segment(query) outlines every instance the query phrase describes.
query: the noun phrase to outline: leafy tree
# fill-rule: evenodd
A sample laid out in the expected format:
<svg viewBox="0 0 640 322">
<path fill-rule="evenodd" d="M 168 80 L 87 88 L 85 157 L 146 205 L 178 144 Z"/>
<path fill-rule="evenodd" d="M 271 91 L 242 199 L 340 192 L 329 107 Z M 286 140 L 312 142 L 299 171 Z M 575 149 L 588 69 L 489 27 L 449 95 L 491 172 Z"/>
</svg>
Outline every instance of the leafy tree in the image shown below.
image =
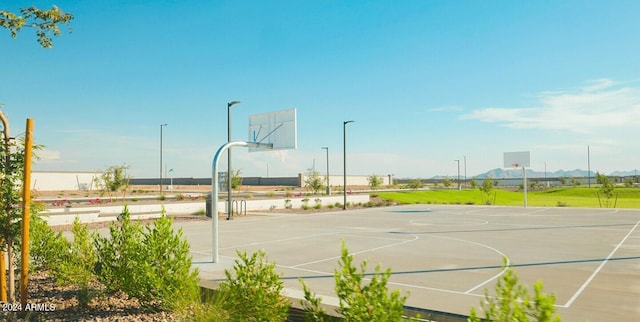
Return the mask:
<svg viewBox="0 0 640 322">
<path fill-rule="evenodd" d="M 323 187 L 323 179 L 320 177 L 319 172 L 313 169 L 308 169 L 305 175 L 305 178 L 304 183 L 305 187 L 313 192 L 313 194 L 318 194 L 318 193 Z"/>
<path fill-rule="evenodd" d="M 374 174 L 374 175 L 369 176 L 367 179 L 369 183 L 369 185 L 372 190 L 376 190 L 381 185 L 383 181 L 382 178 Z"/>
<path fill-rule="evenodd" d="M 482 198 L 484 203 L 488 205 L 492 205 L 491 198 L 491 193 L 493 189 L 494 185 L 494 181 L 490 178 L 486 177 L 483 181 L 482 185 L 478 188 L 482 193 Z"/>
<path fill-rule="evenodd" d="M 600 174 L 598 171 L 596 174 L 596 179 L 597 183 L 601 185 L 599 192 L 603 194 L 605 198 L 605 208 L 608 208 L 610 204 L 610 200 L 613 196 L 614 186 L 606 175 Z M 598 197 L 600 198 L 599 194 Z"/>
<path fill-rule="evenodd" d="M 541 281 L 534 283 L 534 294 L 532 298 L 526 287 L 519 283 L 517 274 L 512 269 L 508 268 L 497 283 L 495 289 L 495 296 L 490 296 L 488 290 L 485 290 L 485 298 L 480 305 L 485 317 L 480 319 L 474 306 L 472 309 L 468 321 L 472 322 L 491 321 L 519 321 L 558 322 L 562 319 L 555 313 L 555 295 L 548 295 L 542 292 L 543 286 Z"/>
<path fill-rule="evenodd" d="M 24 27 L 31 27 L 36 29 L 36 33 L 38 37 L 38 41 L 43 48 L 50 48 L 53 44 L 52 37 L 61 35 L 60 25 L 65 25 L 70 32 L 70 22 L 75 18 L 72 14 L 63 12 L 61 9 L 54 5 L 51 9 L 47 10 L 39 9 L 33 6 L 26 8 L 20 8 L 20 15 L 9 11 L 0 10 L 0 27 L 8 29 L 12 37 L 16 38 L 20 30 Z"/>
<path fill-rule="evenodd" d="M 472 188 L 476 188 L 477 187 L 477 183 L 475 179 L 476 178 L 471 178 L 470 181 L 470 185 Z"/>
<path fill-rule="evenodd" d="M 123 197 L 130 185 L 129 186 L 130 176 L 126 173 L 130 166 L 124 165 L 118 166 L 111 166 L 106 170 L 102 173 L 100 177 L 94 179 L 96 185 L 100 191 L 100 195 L 108 194 L 109 198 L 112 199 L 112 194 L 121 191 L 123 192 Z"/>
<path fill-rule="evenodd" d="M 425 184 L 421 181 L 423 180 L 416 179 L 409 181 L 408 187 L 415 190 L 422 188 L 424 185 Z"/>
<path fill-rule="evenodd" d="M 445 177 L 443 180 L 443 185 L 448 188 L 452 185 L 452 181 L 449 177 Z"/>
<path fill-rule="evenodd" d="M 241 169 L 237 169 L 239 170 L 232 171 L 232 173 L 231 186 L 233 190 L 237 190 L 242 184 Z"/>
<path fill-rule="evenodd" d="M 24 175 L 25 155 L 25 141 L 24 137 L 20 137 L 16 144 L 5 138 L 4 142 L 0 143 L 0 241 L 0 249 L 7 252 L 8 260 L 8 297 L 9 301 L 13 301 L 15 297 L 14 259 L 15 245 L 20 242 L 20 236 L 22 220 L 22 210 L 19 206 L 23 203 L 22 196 L 22 191 Z M 34 161 L 38 159 L 36 152 L 42 149 L 42 145 L 32 145 L 33 152 L 32 156 Z"/>
</svg>

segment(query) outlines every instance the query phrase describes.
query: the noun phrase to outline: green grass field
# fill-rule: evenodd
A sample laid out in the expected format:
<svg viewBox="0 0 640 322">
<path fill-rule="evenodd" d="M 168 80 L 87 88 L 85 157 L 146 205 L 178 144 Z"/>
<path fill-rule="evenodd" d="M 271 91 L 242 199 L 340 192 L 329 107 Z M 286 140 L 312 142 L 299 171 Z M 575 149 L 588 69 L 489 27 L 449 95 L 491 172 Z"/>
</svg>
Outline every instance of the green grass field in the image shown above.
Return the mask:
<svg viewBox="0 0 640 322">
<path fill-rule="evenodd" d="M 600 202 L 598 198 L 599 188 L 554 188 L 551 189 L 527 192 L 527 205 L 545 207 L 591 207 L 595 208 L 606 207 L 606 200 L 600 192 Z M 399 192 L 383 192 L 376 194 L 382 198 L 403 204 L 467 204 L 484 205 L 487 199 L 479 189 L 470 189 L 468 190 L 426 190 L 416 191 L 410 190 Z M 640 208 L 640 188 L 615 188 L 613 197 L 609 201 L 608 208 L 613 208 L 614 204 L 616 208 Z M 524 205 L 523 192 L 494 189 L 489 197 L 492 204 L 495 200 L 495 205 L 514 206 Z"/>
</svg>

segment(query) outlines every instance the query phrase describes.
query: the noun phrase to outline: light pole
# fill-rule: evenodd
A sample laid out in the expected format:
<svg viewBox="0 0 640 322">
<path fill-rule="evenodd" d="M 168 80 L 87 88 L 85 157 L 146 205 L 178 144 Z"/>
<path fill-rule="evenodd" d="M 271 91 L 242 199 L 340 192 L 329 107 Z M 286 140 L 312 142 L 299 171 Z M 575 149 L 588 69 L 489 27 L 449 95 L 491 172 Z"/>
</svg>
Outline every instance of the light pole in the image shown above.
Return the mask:
<svg viewBox="0 0 640 322">
<path fill-rule="evenodd" d="M 326 191 L 327 195 L 330 195 L 331 193 L 329 179 L 329 148 L 327 147 L 323 147 L 321 148 L 326 150 L 326 168 L 327 166 L 326 173 L 326 184 L 327 186 Z"/>
<path fill-rule="evenodd" d="M 460 160 L 458 159 L 453 161 L 457 162 L 457 176 L 458 190 L 461 190 L 460 177 Z"/>
<path fill-rule="evenodd" d="M 347 180 L 346 159 L 346 125 L 356 121 L 350 120 L 348 121 L 344 121 L 343 124 L 343 169 L 344 173 L 343 180 L 344 180 L 343 185 L 343 198 L 344 196 L 343 210 L 346 210 L 347 200 Z"/>
<path fill-rule="evenodd" d="M 165 123 L 160 125 L 160 195 L 162 195 L 163 175 L 162 177 L 163 165 L 163 150 L 162 152 L 163 146 L 163 127 L 167 126 L 168 124 Z"/>
<path fill-rule="evenodd" d="M 228 213 L 227 220 L 232 219 L 232 168 L 231 147 L 228 150 L 228 160 L 227 183 L 227 187 L 228 199 L 227 197 L 228 205 Z M 231 101 L 233 102 L 228 102 L 227 106 L 228 126 L 228 143 L 232 142 L 231 141 L 231 107 L 242 102 L 239 101 Z"/>
</svg>

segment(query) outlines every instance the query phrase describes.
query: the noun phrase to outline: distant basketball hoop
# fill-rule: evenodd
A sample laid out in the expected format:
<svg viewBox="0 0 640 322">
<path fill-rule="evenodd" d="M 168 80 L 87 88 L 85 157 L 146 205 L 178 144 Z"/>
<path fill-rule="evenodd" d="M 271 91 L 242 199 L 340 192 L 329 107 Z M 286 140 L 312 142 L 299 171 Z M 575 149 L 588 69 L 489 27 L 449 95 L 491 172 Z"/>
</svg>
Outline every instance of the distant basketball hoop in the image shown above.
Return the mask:
<svg viewBox="0 0 640 322">
<path fill-rule="evenodd" d="M 504 152 L 503 158 L 504 164 L 504 168 L 509 168 L 509 167 L 518 169 L 522 168 L 523 174 L 523 181 L 524 203 L 524 207 L 527 208 L 527 181 L 526 168 L 530 166 L 530 151 L 523 151 L 521 152 Z"/>
</svg>

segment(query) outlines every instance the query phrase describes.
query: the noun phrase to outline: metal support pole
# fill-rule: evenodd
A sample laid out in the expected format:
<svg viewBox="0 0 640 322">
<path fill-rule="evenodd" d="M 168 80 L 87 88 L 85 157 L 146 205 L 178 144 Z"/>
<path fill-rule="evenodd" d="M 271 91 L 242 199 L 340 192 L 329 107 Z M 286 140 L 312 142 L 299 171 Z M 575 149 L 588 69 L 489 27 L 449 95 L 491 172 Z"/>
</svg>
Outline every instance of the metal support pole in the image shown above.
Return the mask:
<svg viewBox="0 0 640 322">
<path fill-rule="evenodd" d="M 347 206 L 347 180 L 346 159 L 346 125 L 355 121 L 351 120 L 349 121 L 344 121 L 343 124 L 343 178 L 343 210 L 346 210 Z"/>
<path fill-rule="evenodd" d="M 227 205 L 228 213 L 227 220 L 231 219 L 233 215 L 232 204 L 232 175 L 233 177 L 232 168 L 232 164 L 231 149 L 229 149 L 227 157 L 228 159 L 227 168 L 228 166 L 227 173 Z M 232 139 L 231 138 L 232 117 L 231 108 L 234 105 L 241 103 L 240 101 L 232 101 L 227 104 L 227 112 L 228 120 L 227 118 L 228 132 L 227 143 L 230 143 Z"/>
<path fill-rule="evenodd" d="M 218 149 L 214 157 L 212 164 L 212 187 L 211 204 L 212 226 L 212 263 L 219 263 L 218 222 L 218 163 L 220 155 L 233 146 L 246 146 L 249 144 L 246 142 L 228 142 Z"/>
<path fill-rule="evenodd" d="M 159 183 L 160 189 L 159 188 L 161 197 L 162 196 L 163 176 L 163 128 L 165 126 L 167 126 L 166 122 L 165 124 L 160 124 L 160 179 L 160 185 Z"/>
</svg>

